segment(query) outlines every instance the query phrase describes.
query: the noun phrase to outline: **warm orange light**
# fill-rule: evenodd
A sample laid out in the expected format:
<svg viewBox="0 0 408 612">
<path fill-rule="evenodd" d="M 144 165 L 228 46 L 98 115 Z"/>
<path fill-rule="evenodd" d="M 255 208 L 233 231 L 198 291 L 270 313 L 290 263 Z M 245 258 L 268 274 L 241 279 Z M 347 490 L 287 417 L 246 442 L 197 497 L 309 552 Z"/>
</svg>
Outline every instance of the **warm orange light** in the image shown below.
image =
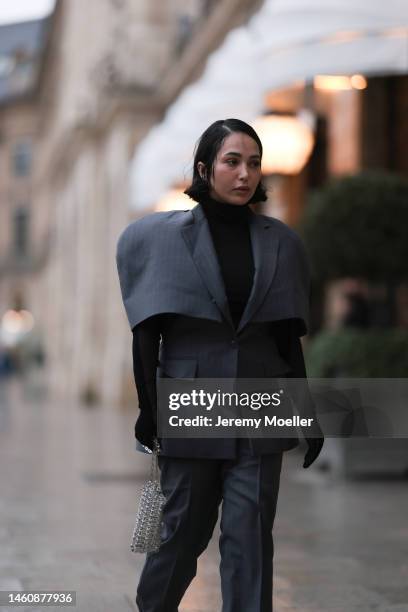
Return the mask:
<svg viewBox="0 0 408 612">
<path fill-rule="evenodd" d="M 313 131 L 309 125 L 298 117 L 290 115 L 276 115 L 272 114 L 258 118 L 252 123 L 262 142 L 263 147 L 262 170 L 264 174 L 272 174 L 295 175 L 299 173 L 307 162 L 313 149 L 314 143 Z"/>
<path fill-rule="evenodd" d="M 314 86 L 316 89 L 328 91 L 338 91 L 356 89 L 363 89 L 367 87 L 367 82 L 364 76 L 357 74 L 352 76 L 338 75 L 318 75 L 314 77 Z"/>
<path fill-rule="evenodd" d="M 353 88 L 362 90 L 366 88 L 367 86 L 367 81 L 365 77 L 361 75 L 358 74 L 351 76 L 350 80 Z"/>
<path fill-rule="evenodd" d="M 155 208 L 156 211 L 185 210 L 191 208 L 194 203 L 188 196 L 183 193 L 184 189 L 180 188 L 172 188 L 159 200 Z"/>
</svg>

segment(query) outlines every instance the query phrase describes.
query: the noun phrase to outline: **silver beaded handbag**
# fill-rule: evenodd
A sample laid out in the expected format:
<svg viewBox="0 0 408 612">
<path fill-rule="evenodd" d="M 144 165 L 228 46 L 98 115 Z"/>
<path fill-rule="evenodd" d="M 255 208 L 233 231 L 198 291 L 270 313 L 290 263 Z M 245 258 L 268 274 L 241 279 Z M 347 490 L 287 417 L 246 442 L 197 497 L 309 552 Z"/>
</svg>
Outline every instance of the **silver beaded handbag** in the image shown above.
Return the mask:
<svg viewBox="0 0 408 612">
<path fill-rule="evenodd" d="M 155 440 L 152 453 L 152 458 L 150 476 L 149 480 L 143 485 L 130 547 L 131 551 L 135 553 L 143 553 L 156 552 L 160 546 L 160 537 L 162 517 L 162 511 L 165 500 L 165 498 L 161 490 L 159 474 L 158 461 L 159 443 Z"/>
</svg>

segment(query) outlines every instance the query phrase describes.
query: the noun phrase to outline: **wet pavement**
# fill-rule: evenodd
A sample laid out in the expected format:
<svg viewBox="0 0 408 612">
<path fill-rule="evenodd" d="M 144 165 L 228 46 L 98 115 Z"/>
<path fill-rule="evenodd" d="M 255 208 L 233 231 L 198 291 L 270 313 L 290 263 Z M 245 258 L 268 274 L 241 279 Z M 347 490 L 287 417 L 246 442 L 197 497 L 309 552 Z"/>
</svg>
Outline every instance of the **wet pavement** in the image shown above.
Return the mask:
<svg viewBox="0 0 408 612">
<path fill-rule="evenodd" d="M 132 435 L 136 411 L 114 411 L 110 406 L 82 407 L 61 401 L 50 403 L 38 396 L 36 402 L 28 402 L 18 383 L 0 390 L 0 590 L 76 590 L 76 607 L 68 608 L 82 612 L 127 612 L 137 610 L 134 601 L 136 586 L 144 558 L 129 551 L 129 544 L 140 488 L 149 470 L 149 457 L 136 452 Z M 408 480 L 401 477 L 388 478 L 384 476 L 349 481 L 336 478 L 328 472 L 301 468 L 303 454 L 296 450 L 285 453 L 275 528 L 275 575 L 274 612 L 408 612 Z M 217 528 L 209 547 L 199 560 L 198 573 L 182 603 L 181 612 L 216 612 L 221 611 Z M 18 607 L 19 611 L 62 610 L 53 606 Z"/>
</svg>

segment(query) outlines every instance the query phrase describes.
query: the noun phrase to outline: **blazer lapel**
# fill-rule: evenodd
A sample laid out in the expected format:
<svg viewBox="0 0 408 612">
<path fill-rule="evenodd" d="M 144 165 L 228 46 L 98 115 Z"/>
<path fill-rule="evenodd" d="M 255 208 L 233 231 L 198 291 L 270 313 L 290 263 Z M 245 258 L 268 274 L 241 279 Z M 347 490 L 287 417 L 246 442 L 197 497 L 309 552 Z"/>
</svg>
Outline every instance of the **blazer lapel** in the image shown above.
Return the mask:
<svg viewBox="0 0 408 612">
<path fill-rule="evenodd" d="M 193 222 L 181 228 L 182 235 L 200 275 L 215 302 L 230 325 L 235 330 L 228 304 L 225 288 L 217 256 L 206 217 L 203 208 L 198 204 L 191 211 L 193 218 Z M 248 324 L 262 303 L 275 275 L 279 246 L 279 239 L 273 231 L 272 224 L 264 217 L 254 214 L 250 218 L 250 235 L 253 253 L 255 270 L 254 279 L 250 295 L 237 329 L 237 334 Z"/>
<path fill-rule="evenodd" d="M 194 222 L 181 228 L 181 232 L 194 262 L 201 277 L 214 301 L 230 325 L 234 327 L 229 308 L 223 280 L 220 267 L 207 220 L 202 208 L 199 204 L 191 210 Z"/>
<path fill-rule="evenodd" d="M 261 305 L 272 282 L 276 270 L 279 246 L 279 238 L 273 231 L 272 224 L 264 217 L 255 214 L 250 217 L 250 233 L 255 269 L 254 279 L 250 295 L 237 329 L 238 334 L 246 324 L 250 322 L 257 310 Z"/>
</svg>

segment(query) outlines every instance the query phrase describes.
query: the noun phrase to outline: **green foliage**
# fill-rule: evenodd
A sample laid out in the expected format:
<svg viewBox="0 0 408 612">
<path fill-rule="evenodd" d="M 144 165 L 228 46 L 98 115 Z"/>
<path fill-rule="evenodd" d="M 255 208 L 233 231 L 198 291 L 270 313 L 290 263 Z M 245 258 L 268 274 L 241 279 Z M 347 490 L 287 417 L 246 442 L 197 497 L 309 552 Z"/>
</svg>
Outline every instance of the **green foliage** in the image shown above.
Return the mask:
<svg viewBox="0 0 408 612">
<path fill-rule="evenodd" d="M 322 332 L 317 335 L 308 343 L 305 353 L 308 375 L 312 377 L 319 377 L 344 376 L 366 378 L 403 378 L 408 376 L 408 332 L 396 329 L 386 330 L 367 330 L 343 329 L 337 332 Z"/>
<path fill-rule="evenodd" d="M 347 277 L 364 278 L 370 281 L 383 282 L 398 282 L 407 278 L 408 245 L 407 233 L 408 223 L 408 181 L 399 176 L 380 172 L 368 172 L 333 180 L 323 188 L 312 193 L 300 230 L 309 253 L 313 275 L 320 283 L 327 280 Z"/>
</svg>

